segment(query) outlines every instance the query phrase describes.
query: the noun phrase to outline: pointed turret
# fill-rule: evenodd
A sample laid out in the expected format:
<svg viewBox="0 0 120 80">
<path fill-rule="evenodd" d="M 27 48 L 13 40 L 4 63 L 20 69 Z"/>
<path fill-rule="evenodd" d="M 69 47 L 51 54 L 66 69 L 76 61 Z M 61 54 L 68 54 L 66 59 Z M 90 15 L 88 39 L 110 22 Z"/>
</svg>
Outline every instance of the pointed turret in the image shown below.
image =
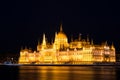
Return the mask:
<svg viewBox="0 0 120 80">
<path fill-rule="evenodd" d="M 51 44 L 53 44 L 53 37 L 51 40 Z"/>
<path fill-rule="evenodd" d="M 56 49 L 57 45 L 57 32 L 55 32 L 55 37 L 54 42 L 53 49 Z"/>
<path fill-rule="evenodd" d="M 108 46 L 107 40 L 105 43 L 105 46 Z"/>
<path fill-rule="evenodd" d="M 87 35 L 87 42 L 89 42 L 89 35 Z"/>
<path fill-rule="evenodd" d="M 45 49 L 46 47 L 46 43 L 45 34 L 43 34 L 43 38 L 42 45 L 42 49 Z"/>
<path fill-rule="evenodd" d="M 28 51 L 28 47 L 26 45 L 24 51 Z"/>
<path fill-rule="evenodd" d="M 63 30 L 62 27 L 62 23 L 61 22 L 60 28 L 60 32 L 64 31 Z"/>
<path fill-rule="evenodd" d="M 37 51 L 40 51 L 40 40 L 38 40 Z"/>
<path fill-rule="evenodd" d="M 81 38 L 81 34 L 80 33 L 78 39 L 80 42 Z"/>
<path fill-rule="evenodd" d="M 54 42 L 58 41 L 57 40 L 57 32 L 55 32 L 55 37 Z"/>
<path fill-rule="evenodd" d="M 38 40 L 38 45 L 40 45 L 40 40 Z"/>
<path fill-rule="evenodd" d="M 71 42 L 73 42 L 73 36 L 71 34 Z"/>
<path fill-rule="evenodd" d="M 106 40 L 104 44 L 103 43 L 104 49 L 109 49 L 110 47 L 109 48 L 108 44 Z"/>
<path fill-rule="evenodd" d="M 92 38 L 91 41 L 91 45 L 94 45 L 93 40 Z"/>
<path fill-rule="evenodd" d="M 42 45 L 46 45 L 45 33 L 44 35 L 43 33 L 43 38 Z"/>
<path fill-rule="evenodd" d="M 112 41 L 111 49 L 114 50 L 115 50 L 115 48 L 113 43 Z"/>
</svg>

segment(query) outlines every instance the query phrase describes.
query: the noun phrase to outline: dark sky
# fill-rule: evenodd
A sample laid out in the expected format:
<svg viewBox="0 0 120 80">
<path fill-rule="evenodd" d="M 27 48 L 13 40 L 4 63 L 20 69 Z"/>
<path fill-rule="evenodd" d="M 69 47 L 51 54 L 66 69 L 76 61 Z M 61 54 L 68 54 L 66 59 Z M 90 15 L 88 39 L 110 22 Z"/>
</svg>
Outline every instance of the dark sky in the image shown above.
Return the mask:
<svg viewBox="0 0 120 80">
<path fill-rule="evenodd" d="M 118 51 L 120 47 L 120 9 L 119 2 L 112 1 L 108 0 L 101 1 L 97 0 L 93 1 L 89 0 L 53 0 L 47 0 L 49 1 L 43 0 L 37 0 L 39 1 L 31 0 L 3 0 L 0 4 L 0 50 L 0 54 L 3 53 L 19 53 L 21 46 L 27 46 L 32 48 L 35 49 L 37 44 L 38 39 L 42 40 L 42 34 L 45 33 L 48 40 L 49 42 L 53 37 L 54 39 L 54 35 L 55 31 L 59 31 L 59 27 L 61 22 L 63 25 L 63 31 L 65 32 L 69 39 L 72 34 L 76 39 L 79 33 L 83 34 L 84 39 L 89 33 L 90 38 L 93 38 L 94 42 L 98 43 L 106 41 L 110 44 L 113 42 L 117 50 Z"/>
</svg>

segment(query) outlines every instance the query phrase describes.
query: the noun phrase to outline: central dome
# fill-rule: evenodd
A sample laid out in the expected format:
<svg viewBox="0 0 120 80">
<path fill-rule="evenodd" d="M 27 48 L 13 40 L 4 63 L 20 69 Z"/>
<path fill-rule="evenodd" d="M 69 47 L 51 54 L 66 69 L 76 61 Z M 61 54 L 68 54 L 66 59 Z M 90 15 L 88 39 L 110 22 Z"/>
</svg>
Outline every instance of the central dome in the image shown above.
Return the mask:
<svg viewBox="0 0 120 80">
<path fill-rule="evenodd" d="M 67 48 L 69 46 L 68 41 L 66 34 L 62 31 L 62 23 L 60 27 L 60 32 L 57 33 L 59 34 L 55 33 L 55 37 L 54 44 L 53 48 L 58 49 Z"/>
<path fill-rule="evenodd" d="M 68 37 L 63 33 L 63 32 L 59 32 L 57 35 L 57 38 L 64 39 Z"/>
<path fill-rule="evenodd" d="M 63 32 L 62 27 L 62 23 L 60 27 L 60 32 L 57 34 L 57 38 L 62 39 L 66 39 L 67 37 L 65 33 Z"/>
</svg>

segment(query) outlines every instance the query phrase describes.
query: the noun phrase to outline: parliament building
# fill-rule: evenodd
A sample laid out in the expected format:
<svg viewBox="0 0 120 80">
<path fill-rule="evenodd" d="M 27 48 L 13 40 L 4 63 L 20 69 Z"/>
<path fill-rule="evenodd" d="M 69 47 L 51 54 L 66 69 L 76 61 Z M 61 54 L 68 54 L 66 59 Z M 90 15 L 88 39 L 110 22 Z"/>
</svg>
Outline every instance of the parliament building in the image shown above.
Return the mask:
<svg viewBox="0 0 120 80">
<path fill-rule="evenodd" d="M 20 54 L 19 60 L 19 64 L 32 64 L 30 63 L 39 64 L 92 64 L 96 62 L 116 62 L 115 52 L 115 48 L 113 44 L 109 45 L 108 46 L 107 42 L 103 43 L 104 44 L 97 45 L 93 43 L 93 40 L 89 40 L 89 38 L 83 39 L 82 39 L 80 34 L 77 40 L 70 39 L 72 40 L 68 43 L 68 39 L 66 35 L 63 31 L 62 28 L 62 23 L 60 26 L 60 30 L 57 34 L 57 31 L 55 34 L 54 43 L 53 41 L 50 45 L 47 41 L 46 43 L 46 38 L 44 33 L 43 35 L 42 42 L 41 44 L 38 40 L 37 50 L 33 51 L 30 49 L 24 48 L 26 49 L 21 49 Z"/>
</svg>

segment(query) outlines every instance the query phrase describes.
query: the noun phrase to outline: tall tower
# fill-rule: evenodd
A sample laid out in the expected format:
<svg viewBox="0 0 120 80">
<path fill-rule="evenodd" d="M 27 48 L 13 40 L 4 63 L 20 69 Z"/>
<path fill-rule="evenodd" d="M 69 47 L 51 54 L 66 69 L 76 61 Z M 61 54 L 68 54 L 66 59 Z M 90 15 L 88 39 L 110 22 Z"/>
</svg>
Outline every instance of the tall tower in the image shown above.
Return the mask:
<svg viewBox="0 0 120 80">
<path fill-rule="evenodd" d="M 71 34 L 71 42 L 73 42 L 73 36 Z"/>
<path fill-rule="evenodd" d="M 40 51 L 40 47 L 41 49 L 40 45 L 40 41 L 38 39 L 37 51 Z"/>
<path fill-rule="evenodd" d="M 89 35 L 87 35 L 87 42 L 89 42 Z"/>
<path fill-rule="evenodd" d="M 80 33 L 78 39 L 80 42 L 81 38 L 81 34 Z"/>
<path fill-rule="evenodd" d="M 114 44 L 112 42 L 111 49 L 114 50 L 115 50 Z"/>
<path fill-rule="evenodd" d="M 58 49 L 58 46 L 57 48 L 58 44 L 57 36 L 57 32 L 55 32 L 55 36 L 53 48 L 56 49 Z"/>
<path fill-rule="evenodd" d="M 116 53 L 115 48 L 113 42 L 111 46 L 112 51 L 111 55 L 113 55 L 111 57 L 113 58 L 111 58 L 113 62 L 116 62 L 116 56 L 115 51 Z"/>
<path fill-rule="evenodd" d="M 60 30 L 57 35 L 57 33 L 55 33 L 55 35 L 54 46 L 53 47 L 54 49 L 67 48 L 68 46 L 68 42 L 66 34 L 64 33 L 62 27 L 62 23 L 60 26 Z"/>
<path fill-rule="evenodd" d="M 92 38 L 91 40 L 91 45 L 93 46 L 94 45 L 93 40 Z"/>
<path fill-rule="evenodd" d="M 43 34 L 43 38 L 42 45 L 42 50 L 46 48 L 46 41 L 45 34 Z"/>
<path fill-rule="evenodd" d="M 63 32 L 62 25 L 61 23 L 60 28 L 60 32 Z"/>
</svg>

